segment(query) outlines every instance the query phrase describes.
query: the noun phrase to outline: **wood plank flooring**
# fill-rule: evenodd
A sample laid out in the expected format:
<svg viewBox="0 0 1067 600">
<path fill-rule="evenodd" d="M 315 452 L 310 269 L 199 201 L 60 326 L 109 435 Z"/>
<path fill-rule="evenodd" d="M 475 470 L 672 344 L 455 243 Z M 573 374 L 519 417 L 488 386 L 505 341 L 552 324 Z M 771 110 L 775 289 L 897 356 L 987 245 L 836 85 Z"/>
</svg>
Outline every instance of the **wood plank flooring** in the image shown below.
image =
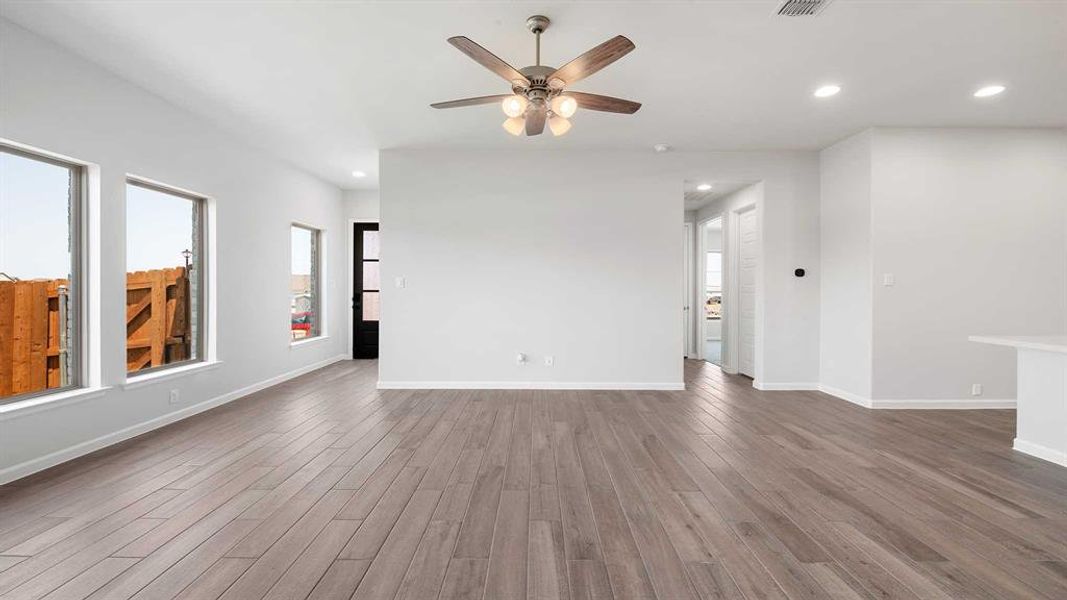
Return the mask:
<svg viewBox="0 0 1067 600">
<path fill-rule="evenodd" d="M 1011 451 L 1013 411 L 869 411 L 815 392 L 762 392 L 704 362 L 686 362 L 686 392 L 446 391 L 377 391 L 375 361 L 338 364 L 0 488 L 0 599 L 431 599 L 746 598 L 1067 599 L 1067 470 Z"/>
</svg>

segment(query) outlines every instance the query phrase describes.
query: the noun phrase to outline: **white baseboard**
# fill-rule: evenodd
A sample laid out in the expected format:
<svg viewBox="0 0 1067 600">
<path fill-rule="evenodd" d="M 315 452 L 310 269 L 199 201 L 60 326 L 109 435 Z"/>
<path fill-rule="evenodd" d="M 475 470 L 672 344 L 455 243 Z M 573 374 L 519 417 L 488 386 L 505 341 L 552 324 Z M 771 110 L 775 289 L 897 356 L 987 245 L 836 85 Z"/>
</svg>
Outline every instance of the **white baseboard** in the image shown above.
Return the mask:
<svg viewBox="0 0 1067 600">
<path fill-rule="evenodd" d="M 874 408 L 870 399 L 844 390 L 821 384 L 819 384 L 817 388 L 819 391 L 866 408 Z"/>
<path fill-rule="evenodd" d="M 1013 409 L 1017 406 L 1015 399 L 985 399 L 979 398 L 957 399 L 880 399 L 874 400 L 843 390 L 820 384 L 817 389 L 822 392 L 867 408 L 886 410 L 900 409 L 915 410 L 970 410 L 993 409 Z"/>
<path fill-rule="evenodd" d="M 791 382 L 779 383 L 758 381 L 754 381 L 752 385 L 755 389 L 766 391 L 810 391 L 819 389 L 818 383 L 810 382 Z"/>
<path fill-rule="evenodd" d="M 333 357 L 305 366 L 210 399 L 154 418 L 125 428 L 0 470 L 0 484 L 7 483 L 90 453 L 186 418 L 312 371 L 349 358 L 346 354 Z"/>
<path fill-rule="evenodd" d="M 1012 399 L 983 399 L 971 398 L 969 399 L 937 399 L 873 400 L 871 408 L 880 409 L 907 409 L 966 410 L 993 409 L 1016 409 L 1016 401 Z"/>
<path fill-rule="evenodd" d="M 1034 443 L 1015 438 L 1013 444 L 1013 449 L 1022 453 L 1047 461 L 1063 466 L 1067 467 L 1067 452 L 1061 451 Z"/>
<path fill-rule="evenodd" d="M 378 389 L 446 389 L 509 390 L 513 389 L 538 390 L 685 390 L 683 382 L 670 383 L 610 382 L 553 382 L 549 381 L 529 382 L 454 381 L 453 381 L 379 381 L 377 385 Z"/>
</svg>

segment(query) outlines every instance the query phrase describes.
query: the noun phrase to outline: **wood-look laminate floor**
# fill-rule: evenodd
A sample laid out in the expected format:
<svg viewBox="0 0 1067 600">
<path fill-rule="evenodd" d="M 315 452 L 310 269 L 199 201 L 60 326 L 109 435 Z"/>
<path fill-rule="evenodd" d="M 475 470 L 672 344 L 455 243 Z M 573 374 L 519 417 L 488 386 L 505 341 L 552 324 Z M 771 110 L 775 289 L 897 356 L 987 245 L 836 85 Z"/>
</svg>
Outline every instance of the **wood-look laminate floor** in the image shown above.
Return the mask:
<svg viewBox="0 0 1067 600">
<path fill-rule="evenodd" d="M 456 598 L 888 598 L 1067 599 L 1067 470 L 1011 452 L 1012 411 L 869 411 L 815 392 L 761 392 L 703 362 L 686 363 L 687 392 L 375 391 L 375 362 L 344 362 L 0 488 L 0 598 L 61 599 Z"/>
</svg>

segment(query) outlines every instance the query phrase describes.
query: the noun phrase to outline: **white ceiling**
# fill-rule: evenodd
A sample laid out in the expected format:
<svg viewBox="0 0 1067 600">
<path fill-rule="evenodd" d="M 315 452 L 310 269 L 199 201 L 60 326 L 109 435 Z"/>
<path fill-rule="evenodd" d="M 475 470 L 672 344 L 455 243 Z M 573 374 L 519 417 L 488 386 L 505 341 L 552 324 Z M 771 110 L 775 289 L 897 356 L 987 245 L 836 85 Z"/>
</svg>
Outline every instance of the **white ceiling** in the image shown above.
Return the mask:
<svg viewBox="0 0 1067 600">
<path fill-rule="evenodd" d="M 343 187 L 377 187 L 377 149 L 445 146 L 644 149 L 663 141 L 680 150 L 815 149 L 870 126 L 1067 126 L 1067 1 L 837 0 L 815 18 L 776 17 L 777 0 L 686 2 L 275 2 L 10 2 L 0 3 L 0 15 L 69 47 L 134 82 Z M 556 66 L 616 34 L 628 35 L 638 47 L 633 53 L 573 88 L 642 101 L 644 107 L 633 117 L 580 110 L 567 137 L 513 138 L 500 129 L 501 109 L 491 105 L 444 111 L 429 109 L 429 102 L 507 92 L 506 84 L 444 42 L 448 36 L 464 34 L 518 67 L 532 62 L 533 42 L 523 23 L 533 13 L 544 13 L 555 21 L 543 37 L 543 62 Z M 1002 96 L 978 101 L 970 92 L 989 81 L 1009 86 Z M 828 81 L 844 86 L 839 96 L 817 101 L 810 91 Z M 364 181 L 351 178 L 354 168 L 370 173 Z"/>
<path fill-rule="evenodd" d="M 716 180 L 702 181 L 685 180 L 683 189 L 684 193 L 684 210 L 689 211 L 701 209 L 715 201 L 754 183 L 754 182 L 720 181 Z M 705 183 L 712 185 L 712 189 L 705 191 L 698 190 L 697 186 Z"/>
</svg>

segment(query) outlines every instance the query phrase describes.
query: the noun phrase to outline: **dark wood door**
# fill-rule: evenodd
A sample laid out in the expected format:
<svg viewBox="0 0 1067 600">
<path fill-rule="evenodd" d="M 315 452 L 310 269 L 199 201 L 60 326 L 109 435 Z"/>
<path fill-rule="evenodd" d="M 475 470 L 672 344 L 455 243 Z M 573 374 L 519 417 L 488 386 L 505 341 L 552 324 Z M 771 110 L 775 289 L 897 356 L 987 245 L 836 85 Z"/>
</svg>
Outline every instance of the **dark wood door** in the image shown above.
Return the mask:
<svg viewBox="0 0 1067 600">
<path fill-rule="evenodd" d="M 354 246 L 353 348 L 353 358 L 378 358 L 380 300 L 381 281 L 379 266 L 379 225 L 375 223 L 355 223 L 354 228 Z"/>
</svg>

